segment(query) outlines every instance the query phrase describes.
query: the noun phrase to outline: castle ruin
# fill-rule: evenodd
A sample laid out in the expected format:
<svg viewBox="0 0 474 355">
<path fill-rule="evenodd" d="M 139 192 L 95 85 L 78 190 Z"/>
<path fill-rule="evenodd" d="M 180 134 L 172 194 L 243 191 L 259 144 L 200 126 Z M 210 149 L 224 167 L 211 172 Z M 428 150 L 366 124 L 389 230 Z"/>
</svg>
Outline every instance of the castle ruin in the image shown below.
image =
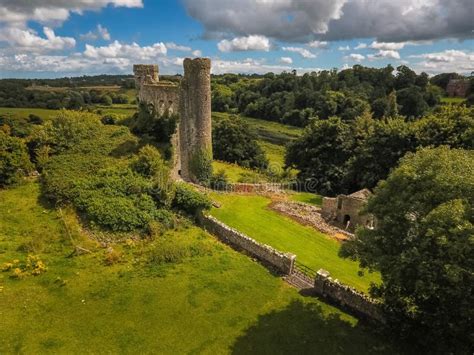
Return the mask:
<svg viewBox="0 0 474 355">
<path fill-rule="evenodd" d="M 186 181 L 199 182 L 203 181 L 203 175 L 208 175 L 210 167 L 212 160 L 211 104 L 211 94 L 210 75 L 211 61 L 207 58 L 186 58 L 183 63 L 184 69 L 184 76 L 179 85 L 171 82 L 159 82 L 159 65 L 148 65 L 138 64 L 133 67 L 139 102 L 153 108 L 158 115 L 169 114 L 177 114 L 179 118 L 177 130 L 170 141 L 174 152 L 173 161 L 172 177 L 176 179 L 180 178 Z"/>
<path fill-rule="evenodd" d="M 364 213 L 362 212 L 368 200 L 372 193 L 368 189 L 364 189 L 349 195 L 338 195 L 336 198 L 324 197 L 322 203 L 321 215 L 327 222 L 353 233 L 358 225 L 364 226 L 371 229 L 375 227 L 376 222 L 373 215 Z"/>
</svg>

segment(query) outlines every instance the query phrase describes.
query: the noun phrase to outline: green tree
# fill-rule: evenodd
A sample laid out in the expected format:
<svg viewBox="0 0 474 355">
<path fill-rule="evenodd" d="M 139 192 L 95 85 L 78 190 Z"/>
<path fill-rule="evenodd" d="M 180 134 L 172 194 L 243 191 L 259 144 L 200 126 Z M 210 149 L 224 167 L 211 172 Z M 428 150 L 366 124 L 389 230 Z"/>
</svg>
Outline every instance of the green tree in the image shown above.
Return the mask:
<svg viewBox="0 0 474 355">
<path fill-rule="evenodd" d="M 231 117 L 218 120 L 214 122 L 213 131 L 213 147 L 214 157 L 217 159 L 235 163 L 245 167 L 264 169 L 268 166 L 268 162 L 262 149 L 258 144 L 256 136 L 245 122 L 237 116 L 229 116 Z"/>
<path fill-rule="evenodd" d="M 293 167 L 299 170 L 298 178 L 302 183 L 311 180 L 311 186 L 320 193 L 332 195 L 343 192 L 347 192 L 344 185 L 343 180 L 347 173 L 347 164 L 351 154 L 353 143 L 353 138 L 350 126 L 337 117 L 333 117 L 327 120 L 314 120 L 306 127 L 303 135 L 288 146 L 285 161 L 287 167 Z"/>
<path fill-rule="evenodd" d="M 366 125 L 366 134 L 360 139 L 353 152 L 349 164 L 348 173 L 344 178 L 346 186 L 351 190 L 356 190 L 362 188 L 373 188 L 381 179 L 385 179 L 388 175 L 391 169 L 396 166 L 400 158 L 408 152 L 416 150 L 417 144 L 416 136 L 411 123 L 399 118 L 380 120 L 365 120 L 363 124 Z M 358 119 L 354 125 L 356 129 L 359 124 Z"/>
<path fill-rule="evenodd" d="M 446 147 L 420 149 L 417 153 L 408 154 L 386 180 L 380 183 L 368 203 L 367 212 L 372 213 L 378 220 L 376 229 L 358 229 L 355 239 L 344 244 L 341 254 L 360 260 L 362 266 L 380 270 L 382 277 L 382 285 L 372 287 L 372 294 L 383 299 L 388 315 L 389 324 L 402 335 L 416 341 L 425 347 L 430 347 L 440 353 L 468 353 L 474 341 L 472 322 L 474 315 L 474 211 L 474 151 L 457 150 Z"/>
<path fill-rule="evenodd" d="M 32 165 L 29 159 L 27 148 L 23 141 L 20 138 L 8 136 L 3 130 L 0 130 L 0 187 L 11 185 L 18 183 L 25 174 L 32 170 Z"/>
</svg>

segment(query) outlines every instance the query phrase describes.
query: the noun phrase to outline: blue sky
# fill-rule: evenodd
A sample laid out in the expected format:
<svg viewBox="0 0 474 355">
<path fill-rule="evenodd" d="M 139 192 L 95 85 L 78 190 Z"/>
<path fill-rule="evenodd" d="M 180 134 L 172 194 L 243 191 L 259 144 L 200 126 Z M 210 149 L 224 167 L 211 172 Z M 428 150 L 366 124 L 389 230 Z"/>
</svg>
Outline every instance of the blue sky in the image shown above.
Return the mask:
<svg viewBox="0 0 474 355">
<path fill-rule="evenodd" d="M 356 64 L 376 67 L 407 64 L 419 72 L 425 71 L 431 74 L 452 71 L 468 74 L 474 70 L 474 2 L 470 0 L 237 0 L 73 0 L 66 1 L 50 0 L 34 1 L 22 0 L 0 0 L 0 77 L 49 77 L 109 73 L 131 73 L 133 63 L 158 63 L 162 73 L 172 74 L 181 71 L 183 57 L 206 56 L 212 59 L 214 73 L 234 72 L 261 73 L 296 69 L 300 73 L 321 69 L 342 68 Z"/>
</svg>

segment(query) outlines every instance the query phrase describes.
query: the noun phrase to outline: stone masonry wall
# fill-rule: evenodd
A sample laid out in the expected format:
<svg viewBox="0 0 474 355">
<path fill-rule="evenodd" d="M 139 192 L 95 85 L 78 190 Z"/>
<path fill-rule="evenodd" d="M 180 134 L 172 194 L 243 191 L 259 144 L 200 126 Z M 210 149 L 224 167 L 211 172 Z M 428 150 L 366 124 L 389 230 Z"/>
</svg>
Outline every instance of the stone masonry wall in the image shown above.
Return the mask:
<svg viewBox="0 0 474 355">
<path fill-rule="evenodd" d="M 384 323 L 384 318 L 380 304 L 366 295 L 358 291 L 331 278 L 329 272 L 322 269 L 317 272 L 317 273 L 314 283 L 314 292 L 342 306 L 347 308 L 353 312 L 370 320 L 375 320 Z"/>
<path fill-rule="evenodd" d="M 280 252 L 267 245 L 262 244 L 230 227 L 211 216 L 201 215 L 200 218 L 202 225 L 211 233 L 215 235 L 220 239 L 246 251 L 258 259 L 273 266 L 285 274 L 290 274 L 293 272 L 294 264 L 296 256 L 292 254 Z"/>
<path fill-rule="evenodd" d="M 181 175 L 184 180 L 197 182 L 196 177 L 191 169 L 191 165 L 198 155 L 206 154 L 212 160 L 211 102 L 211 92 L 210 77 L 211 61 L 207 58 L 198 58 L 192 59 L 186 58 L 183 63 L 184 69 L 184 76 L 180 86 L 180 115 L 181 117 L 179 131 L 180 137 Z"/>
</svg>

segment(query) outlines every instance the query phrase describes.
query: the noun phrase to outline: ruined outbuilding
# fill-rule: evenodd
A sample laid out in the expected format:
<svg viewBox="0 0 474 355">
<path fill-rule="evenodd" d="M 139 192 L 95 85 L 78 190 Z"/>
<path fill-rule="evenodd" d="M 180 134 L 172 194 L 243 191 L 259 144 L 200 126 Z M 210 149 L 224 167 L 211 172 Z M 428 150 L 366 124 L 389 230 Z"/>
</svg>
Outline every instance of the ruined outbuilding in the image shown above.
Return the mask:
<svg viewBox="0 0 474 355">
<path fill-rule="evenodd" d="M 448 96 L 453 97 L 466 97 L 469 91 L 470 86 L 470 82 L 468 80 L 460 79 L 451 79 L 448 83 L 446 90 Z"/>
<path fill-rule="evenodd" d="M 186 181 L 200 182 L 200 170 L 203 164 L 208 164 L 212 159 L 211 105 L 211 94 L 210 75 L 211 61 L 207 58 L 186 58 L 183 63 L 184 69 L 184 75 L 180 84 L 169 82 L 159 82 L 159 65 L 150 65 L 138 64 L 133 67 L 139 103 L 147 105 L 160 115 L 167 114 L 177 114 L 179 118 L 177 129 L 171 140 L 173 152 L 173 165 L 172 176 L 176 179 L 180 178 Z"/>
<path fill-rule="evenodd" d="M 369 228 L 374 228 L 375 224 L 375 218 L 371 215 L 362 213 L 363 209 L 372 193 L 367 188 L 348 195 L 338 195 L 336 198 L 324 197 L 322 203 L 321 215 L 327 222 L 353 233 L 358 225 L 365 226 Z"/>
</svg>

